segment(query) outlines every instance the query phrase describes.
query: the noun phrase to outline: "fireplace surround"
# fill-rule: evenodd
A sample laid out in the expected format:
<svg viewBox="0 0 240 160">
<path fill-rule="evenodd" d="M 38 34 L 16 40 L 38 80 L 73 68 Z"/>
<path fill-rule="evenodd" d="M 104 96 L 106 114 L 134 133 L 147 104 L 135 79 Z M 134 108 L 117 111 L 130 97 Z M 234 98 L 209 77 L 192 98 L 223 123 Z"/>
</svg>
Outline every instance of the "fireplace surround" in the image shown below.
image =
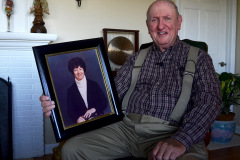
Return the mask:
<svg viewBox="0 0 240 160">
<path fill-rule="evenodd" d="M 8 77 L 8 81 L 2 78 L 0 78 L 0 123 L 0 159 L 3 160 L 9 160 L 13 159 L 12 152 L 13 154 L 12 147 L 12 86 L 10 81 Z"/>
<path fill-rule="evenodd" d="M 13 151 L 13 159 L 20 159 L 43 156 L 45 152 L 44 135 L 44 127 L 43 116 L 41 106 L 39 100 L 39 96 L 43 93 L 34 57 L 32 49 L 33 46 L 46 45 L 56 40 L 58 35 L 54 34 L 26 33 L 12 33 L 0 32 L 0 78 L 6 79 L 11 78 L 12 90 L 12 129 Z"/>
</svg>

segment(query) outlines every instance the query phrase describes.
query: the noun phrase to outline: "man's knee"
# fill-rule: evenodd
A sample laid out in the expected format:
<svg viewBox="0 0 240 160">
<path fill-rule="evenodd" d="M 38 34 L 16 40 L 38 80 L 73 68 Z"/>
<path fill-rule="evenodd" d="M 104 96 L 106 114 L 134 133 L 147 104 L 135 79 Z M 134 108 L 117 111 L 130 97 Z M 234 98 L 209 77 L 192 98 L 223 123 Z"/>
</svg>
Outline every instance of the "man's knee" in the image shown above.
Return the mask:
<svg viewBox="0 0 240 160">
<path fill-rule="evenodd" d="M 70 140 L 66 142 L 63 146 L 61 151 L 62 155 L 62 159 L 65 160 L 80 160 L 81 158 L 80 159 L 81 155 L 81 150 L 77 146 L 74 141 L 73 141 Z"/>
<path fill-rule="evenodd" d="M 190 148 L 183 156 L 179 157 L 179 159 L 177 160 L 207 160 L 208 158 L 208 154 L 207 149 L 204 142 L 202 141 L 203 142 L 199 142 L 199 143 L 192 146 Z"/>
</svg>

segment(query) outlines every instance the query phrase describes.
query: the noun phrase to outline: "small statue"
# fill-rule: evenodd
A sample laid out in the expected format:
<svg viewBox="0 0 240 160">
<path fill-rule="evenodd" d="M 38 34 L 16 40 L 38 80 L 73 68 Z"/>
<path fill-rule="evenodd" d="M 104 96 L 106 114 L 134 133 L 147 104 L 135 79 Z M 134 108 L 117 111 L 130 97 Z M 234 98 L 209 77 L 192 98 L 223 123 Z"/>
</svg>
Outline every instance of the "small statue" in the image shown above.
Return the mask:
<svg viewBox="0 0 240 160">
<path fill-rule="evenodd" d="M 80 8 L 81 4 L 81 0 L 75 0 L 78 1 L 78 5 Z"/>
</svg>

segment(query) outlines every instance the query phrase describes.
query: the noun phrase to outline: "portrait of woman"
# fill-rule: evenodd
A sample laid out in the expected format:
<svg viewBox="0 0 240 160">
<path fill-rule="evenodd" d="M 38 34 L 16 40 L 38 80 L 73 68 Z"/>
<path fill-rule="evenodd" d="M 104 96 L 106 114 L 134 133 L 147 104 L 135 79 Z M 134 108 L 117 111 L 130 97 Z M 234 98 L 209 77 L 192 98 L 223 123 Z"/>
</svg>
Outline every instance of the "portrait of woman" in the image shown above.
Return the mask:
<svg viewBox="0 0 240 160">
<path fill-rule="evenodd" d="M 104 111 L 108 105 L 108 101 L 100 87 L 97 82 L 91 80 L 86 77 L 85 72 L 91 72 L 87 70 L 85 62 L 79 57 L 72 57 L 68 62 L 68 71 L 73 75 L 74 81 L 72 85 L 67 89 L 67 109 L 66 111 L 69 117 L 70 120 L 71 118 L 72 123 L 80 123 L 86 121 L 104 114 Z"/>
</svg>

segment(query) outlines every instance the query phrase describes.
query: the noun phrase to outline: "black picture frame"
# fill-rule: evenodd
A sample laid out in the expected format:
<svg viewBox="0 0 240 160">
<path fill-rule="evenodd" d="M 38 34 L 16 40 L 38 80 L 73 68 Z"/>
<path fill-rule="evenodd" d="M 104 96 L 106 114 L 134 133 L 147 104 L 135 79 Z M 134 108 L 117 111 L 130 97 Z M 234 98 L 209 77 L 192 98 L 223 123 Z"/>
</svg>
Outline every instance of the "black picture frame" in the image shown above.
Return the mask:
<svg viewBox="0 0 240 160">
<path fill-rule="evenodd" d="M 55 109 L 52 111 L 51 120 L 55 136 L 57 142 L 67 139 L 75 135 L 93 130 L 122 120 L 123 117 L 116 90 L 109 62 L 104 44 L 103 38 L 92 38 L 94 39 L 89 39 L 46 45 L 33 47 L 33 51 L 37 67 L 43 90 L 43 94 L 49 96 L 51 100 L 55 101 Z M 101 113 L 95 117 L 79 123 L 75 121 L 77 119 L 72 120 L 76 115 L 78 111 L 80 112 L 85 109 L 76 109 L 78 103 L 75 100 L 81 99 L 80 91 L 76 84 L 74 75 L 68 67 L 69 60 L 77 57 L 81 58 L 85 64 L 86 68 L 84 70 L 87 83 L 86 87 L 87 89 L 87 102 L 94 106 L 97 114 L 97 110 L 101 110 Z M 93 85 L 96 92 L 91 92 L 93 89 Z M 100 90 L 96 90 L 97 86 L 99 86 Z M 105 106 L 104 110 L 100 106 Z M 90 79 L 93 83 L 90 83 Z M 73 92 L 77 90 L 78 92 Z M 97 109 L 97 107 L 101 108 Z"/>
</svg>

